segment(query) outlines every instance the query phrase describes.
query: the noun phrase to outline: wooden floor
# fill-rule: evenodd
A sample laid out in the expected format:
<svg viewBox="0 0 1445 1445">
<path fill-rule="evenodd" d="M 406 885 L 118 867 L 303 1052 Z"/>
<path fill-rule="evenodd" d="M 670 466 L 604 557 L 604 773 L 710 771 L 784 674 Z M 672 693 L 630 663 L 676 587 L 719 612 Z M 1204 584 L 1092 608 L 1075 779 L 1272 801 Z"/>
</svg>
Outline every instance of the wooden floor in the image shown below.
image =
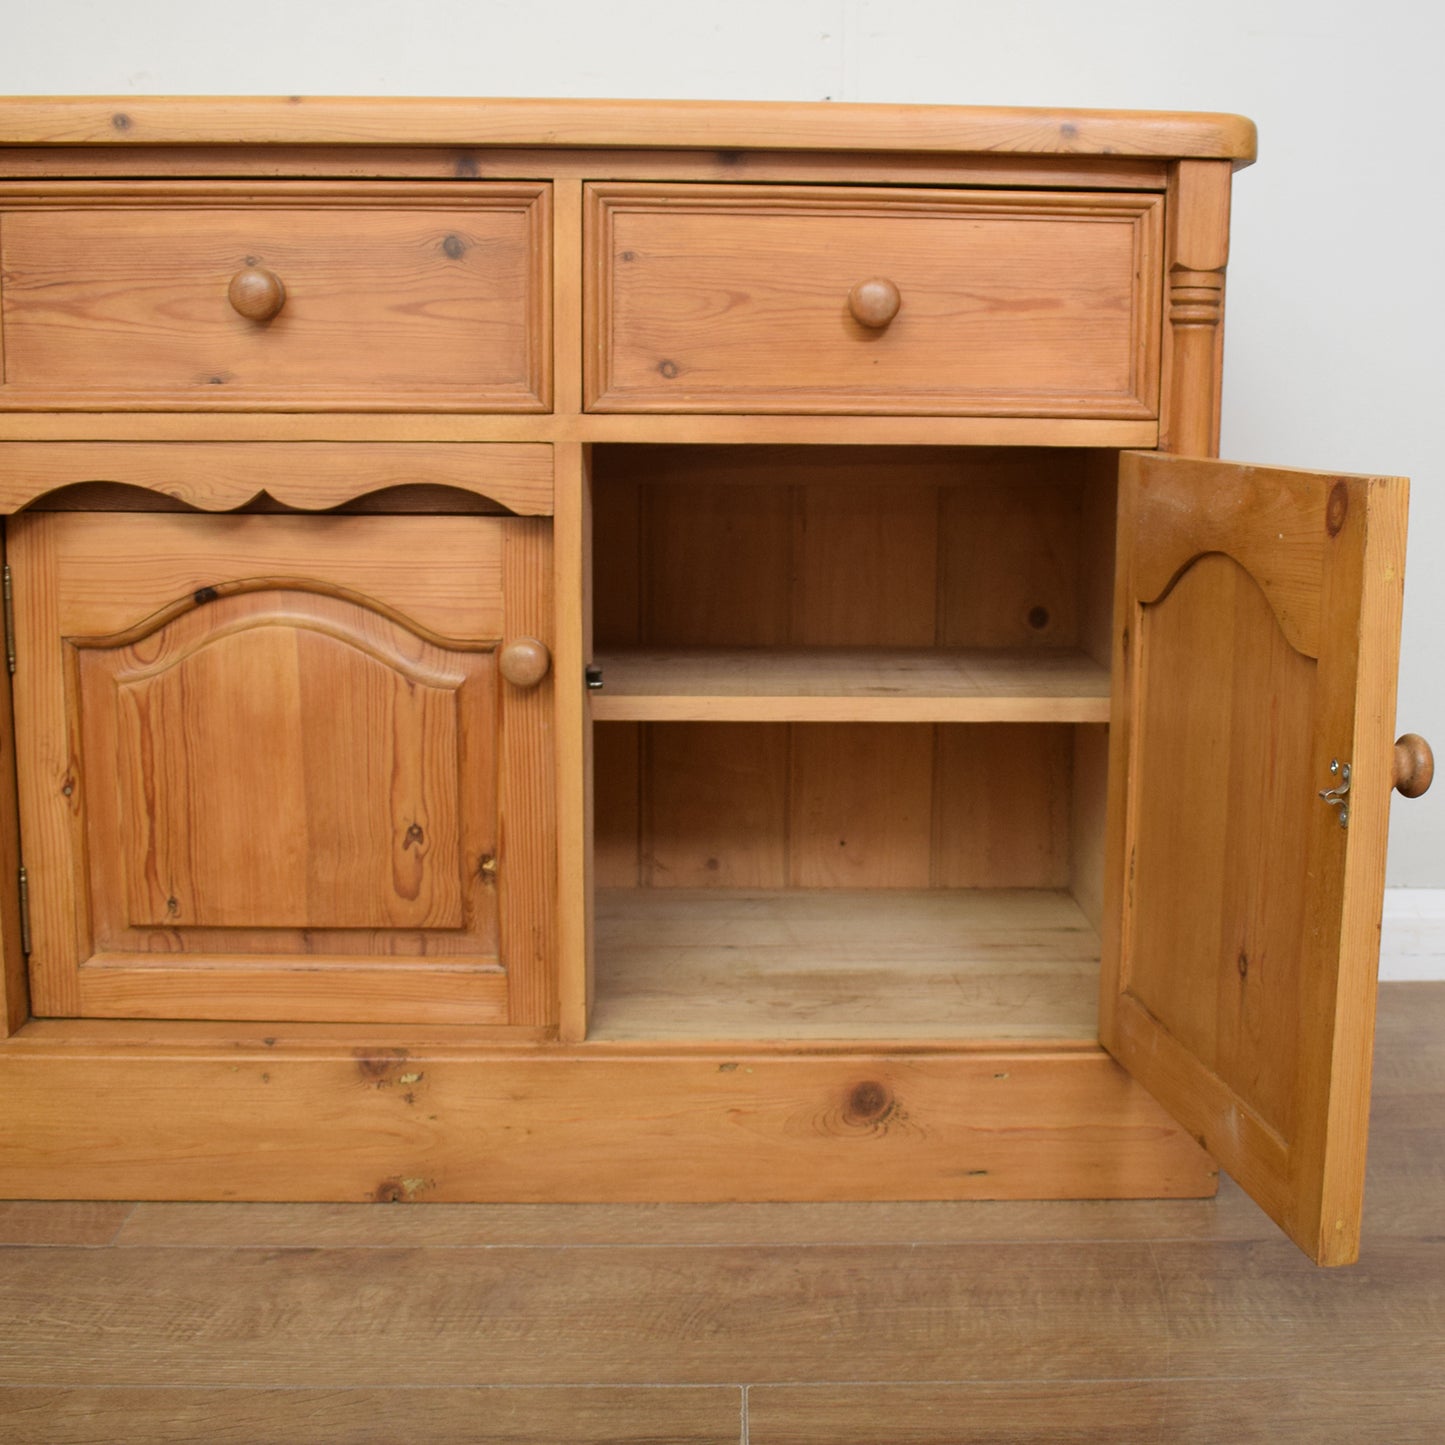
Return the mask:
<svg viewBox="0 0 1445 1445">
<path fill-rule="evenodd" d="M 7 1442 L 363 1442 L 748 1442 L 752 1445 L 915 1445 L 919 1442 L 1280 1445 L 1438 1445 L 1445 1440 L 1445 984 L 1394 984 L 1383 989 L 1371 1171 L 1362 1262 L 1343 1271 L 1317 1271 L 1228 1182 L 1215 1202 L 823 1206 L 320 1206 L 0 1204 L 0 1440 Z"/>
</svg>

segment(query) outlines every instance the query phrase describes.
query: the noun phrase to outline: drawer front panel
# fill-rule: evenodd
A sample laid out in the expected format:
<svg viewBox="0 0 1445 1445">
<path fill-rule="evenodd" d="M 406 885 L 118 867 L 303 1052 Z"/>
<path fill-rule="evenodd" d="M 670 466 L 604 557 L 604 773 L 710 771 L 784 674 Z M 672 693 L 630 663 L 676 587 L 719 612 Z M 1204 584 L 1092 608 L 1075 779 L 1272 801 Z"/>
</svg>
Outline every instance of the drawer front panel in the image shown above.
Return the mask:
<svg viewBox="0 0 1445 1445">
<path fill-rule="evenodd" d="M 534 411 L 548 406 L 546 189 L 539 186 L 278 186 L 136 186 L 55 194 L 0 193 L 0 332 L 6 405 L 309 409 L 338 406 Z M 285 289 L 279 311 L 268 320 L 243 315 L 231 301 L 231 282 L 241 272 L 268 273 Z"/>
<path fill-rule="evenodd" d="M 1059 193 L 844 190 L 819 188 L 597 185 L 589 188 L 589 406 L 598 411 L 887 413 L 1148 418 L 1157 416 L 1160 265 L 1163 205 L 1159 196 Z M 863 324 L 850 309 L 850 294 L 860 282 L 891 281 L 900 303 L 895 317 L 882 325 Z"/>
</svg>

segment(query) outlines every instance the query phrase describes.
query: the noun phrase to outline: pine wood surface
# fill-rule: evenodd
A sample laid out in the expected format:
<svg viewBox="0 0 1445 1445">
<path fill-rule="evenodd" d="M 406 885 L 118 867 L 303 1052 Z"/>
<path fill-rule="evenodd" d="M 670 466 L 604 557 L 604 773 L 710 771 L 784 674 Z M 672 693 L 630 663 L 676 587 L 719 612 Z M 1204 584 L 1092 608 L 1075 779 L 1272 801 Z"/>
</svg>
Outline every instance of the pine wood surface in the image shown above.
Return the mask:
<svg viewBox="0 0 1445 1445">
<path fill-rule="evenodd" d="M 20 97 L 0 102 L 0 145 L 155 144 L 268 146 L 286 143 L 460 146 L 748 147 L 833 150 L 884 150 L 1126 156 L 1207 156 L 1249 163 L 1255 154 L 1255 126 L 1242 116 L 1215 113 L 900 105 L 589 99 L 421 99 L 288 96 L 284 97 Z"/>
<path fill-rule="evenodd" d="M 550 683 L 523 690 L 495 678 L 496 638 L 552 635 L 550 524 L 542 518 L 321 518 L 30 514 L 12 524 L 10 548 L 19 596 L 21 797 L 35 847 L 32 987 L 40 1014 L 178 1018 L 426 1019 L 553 1024 Z M 500 863 L 494 879 L 479 867 L 484 857 Z"/>
<path fill-rule="evenodd" d="M 590 185 L 588 189 L 588 408 L 606 412 L 835 412 L 1153 418 L 1158 404 L 1158 254 L 1164 218 L 1159 197 L 1106 194 L 788 188 Z M 848 300 L 870 277 L 903 304 L 885 327 L 859 324 Z"/>
<path fill-rule="evenodd" d="M 653 723 L 604 723 L 595 728 L 598 796 L 596 827 L 599 885 L 667 888 L 1063 888 L 1070 882 L 1072 727 L 1048 724 L 797 723 Z"/>
<path fill-rule="evenodd" d="M 367 440 L 433 442 L 576 442 L 585 443 L 830 445 L 837 442 L 839 419 L 825 416 L 677 416 L 540 413 L 535 415 L 384 414 L 348 415 L 340 408 L 327 414 L 245 414 L 179 410 L 166 414 L 166 433 L 172 440 Z M 1160 431 L 1157 422 L 1068 418 L 855 416 L 846 425 L 858 444 L 909 447 L 1048 447 L 1147 448 L 1155 446 Z M 93 412 L 9 412 L 0 417 L 0 435 L 19 440 L 154 440 L 156 418 L 143 413 Z"/>
<path fill-rule="evenodd" d="M 1253 128 L 1235 118 L 922 108 L 290 101 L 34 101 L 9 107 L 27 180 L 5 182 L 6 376 L 17 406 L 3 434 L 37 440 L 524 442 L 559 445 L 577 488 L 556 528 L 566 596 L 547 597 L 540 547 L 487 558 L 530 595 L 505 620 L 541 637 L 553 619 L 567 703 L 554 720 L 547 690 L 519 701 L 500 746 L 531 764 L 530 783 L 497 810 L 501 853 L 525 860 L 535 929 L 515 928 L 509 945 L 529 973 L 508 1004 L 522 1034 L 579 1039 L 591 990 L 588 872 L 636 886 L 943 889 L 1004 883 L 1072 890 L 1086 919 L 1113 921 L 1121 908 L 1099 890 L 1106 769 L 1095 722 L 612 722 L 597 749 L 596 801 L 610 810 L 594 845 L 587 815 L 592 732 L 578 664 L 590 655 L 585 447 L 598 441 L 599 499 L 599 523 L 621 547 L 599 609 L 607 642 L 654 647 L 1081 648 L 1126 691 L 1137 679 L 1106 655 L 1106 484 L 1095 461 L 1023 456 L 1032 476 L 940 478 L 898 460 L 910 446 L 1154 445 L 1202 454 L 1216 445 L 1230 170 L 1253 155 Z M 1369 975 L 1385 820 L 1377 733 L 1389 708 L 1393 663 L 1362 645 L 1360 700 L 1350 720 L 1332 691 L 1316 732 L 1367 735 L 1358 781 L 1364 840 L 1347 858 L 1346 887 L 1294 915 L 1343 934 L 1340 970 L 1305 968 L 1298 1011 L 1270 984 L 1292 929 L 1262 927 L 1239 965 L 1266 1003 L 1222 1021 L 1240 985 L 1190 989 L 1164 969 L 1138 979 L 1224 1089 L 1212 1118 L 1172 1034 L 1136 1066 L 1191 1080 L 1189 1132 L 1207 1133 L 1318 1258 L 1349 1259 L 1358 1205 L 1373 977 Z M 259 1139 L 296 1153 L 354 1122 L 336 1101 L 368 1063 L 320 1042 L 303 1058 L 288 1039 L 275 1082 L 255 1039 L 221 1061 L 214 1042 L 108 1044 L 70 1036 L 90 1079 L 69 1078 L 43 1038 L 10 1055 L 33 1132 L 17 1175 L 39 1189 L 71 1169 L 79 1190 L 137 1178 L 147 1155 L 171 1172 L 134 1192 L 195 1187 L 221 1135 L 235 1151 L 199 1192 L 286 1195 Z M 572 1138 L 590 1088 L 588 1124 L 616 1120 L 622 1153 L 578 1139 L 613 1199 L 662 1179 L 669 1144 L 699 1164 L 679 1196 L 700 1197 L 719 1131 L 695 1116 L 733 1103 L 729 1083 L 622 1042 L 543 1089 L 487 1025 L 424 1086 L 451 1115 L 436 1131 L 398 1109 L 387 1145 L 437 1167 L 383 1172 L 384 1149 L 318 1167 L 338 1197 L 560 1197 L 568 1179 L 537 1158 L 533 1129 Z M 936 1145 L 884 1155 L 920 1193 L 1079 1187 L 1200 1189 L 1198 1152 L 1129 1085 L 1111 1129 L 1099 1125 L 1111 1065 L 1079 1049 L 1019 1063 L 1036 1095 L 1010 1127 L 988 1112 L 988 1182 L 943 1189 L 954 1162 Z M 903 1062 L 801 1051 L 729 1123 L 776 1137 L 865 1124 L 886 1134 L 964 1126 L 942 1090 L 986 1086 L 980 1058 L 950 1058 L 923 1040 Z M 584 366 L 604 390 L 622 378 L 603 406 L 991 412 L 977 417 L 582 416 Z M 1265 561 L 1261 583 L 1284 623 L 1333 637 L 1351 628 L 1349 575 L 1309 613 L 1309 586 Z M 698 444 L 818 447 L 774 477 L 667 476 Z M 904 301 L 890 327 L 856 326 L 834 294 L 880 251 Z M 214 308 L 230 266 L 284 272 L 288 303 L 264 325 Z M 1390 622 L 1397 526 L 1373 529 L 1361 563 L 1367 620 Z M 534 773 L 554 742 L 566 767 L 555 854 L 523 818 L 553 819 L 550 786 Z M 1278 682 L 1283 653 L 1246 647 L 1239 653 L 1264 703 L 1308 689 Z M 85 716 L 66 741 L 137 753 L 126 723 Z M 227 881 L 205 859 L 189 882 L 215 919 L 235 913 Z M 172 985 L 164 963 L 117 1010 L 164 1013 Z M 896 448 L 868 477 L 842 464 L 836 436 Z M 1237 817 L 1249 834 L 1282 781 L 1255 757 L 1244 782 L 1266 781 Z M 121 1159 L 85 1145 L 116 1131 L 122 1095 L 142 1148 Z M 1293 1021 L 1324 1051 L 1230 1039 Z M 1043 1152 L 1011 1156 L 1007 1129 L 1064 1140 L 1062 1171 Z M 1248 848 L 1216 875 L 1253 919 Z M 778 1152 L 782 1196 L 810 1192 L 806 1161 Z M 172 897 L 121 887 L 142 930 Z M 396 418 L 282 416 L 301 406 L 410 412 Z M 497 176 L 506 149 L 538 159 L 522 185 Z M 456 916 L 455 899 L 423 892 L 415 906 L 431 922 Z M 175 1092 L 206 1091 L 168 1116 L 159 1089 L 173 1061 Z M 584 180 L 607 218 L 583 248 Z M 552 865 L 572 893 L 550 938 Z M 1166 804 L 1144 813 L 1145 838 L 1173 837 Z M 334 259 L 336 222 L 350 221 L 364 248 Z M 586 163 L 616 145 L 637 146 L 612 175 Z M 77 588 L 100 617 L 111 572 Z M 465 229 L 477 197 L 507 225 Z M 113 925 L 76 890 L 76 925 Z M 983 287 L 951 268 L 959 250 L 984 266 Z M 1163 926 L 1141 933 L 1162 960 L 1178 940 Z M 1165 703 L 1150 713 L 1150 735 L 1190 709 Z M 1183 582 L 1165 608 L 1211 580 L 1213 563 Z M 185 139 L 179 172 L 165 178 L 166 142 Z M 1130 1152 L 1142 1133 L 1162 1127 L 1168 1147 Z M 345 346 L 352 312 L 374 344 Z M 645 1114 L 655 1089 L 672 1090 L 664 1117 Z M 847 171 L 866 137 L 875 172 Z M 506 284 L 475 270 L 494 251 Z M 456 416 L 492 405 L 531 416 Z M 628 452 L 662 453 L 659 476 Z M 1290 848 L 1260 858 L 1288 873 Z M 1296 1119 L 1295 1096 L 1326 1106 Z M 99 812 L 88 846 L 109 844 Z M 66 179 L 36 157 L 63 154 Z M 693 172 L 684 146 L 711 150 Z M 901 1079 L 920 1114 L 896 1104 Z"/>
<path fill-rule="evenodd" d="M 952 185 L 1011 185 L 1028 187 L 1164 191 L 1171 162 L 1135 157 L 913 152 L 758 150 L 569 149 L 560 151 L 518 147 L 360 146 L 338 149 L 287 142 L 273 146 L 231 147 L 203 144 L 171 149 L 150 145 L 129 146 L 0 147 L 0 177 L 26 178 L 242 177 L 359 179 L 370 178 L 511 180 L 518 176 L 549 177 L 562 182 L 617 180 Z"/>
<path fill-rule="evenodd" d="M 1171 168 L 1167 197 L 1165 326 L 1160 414 L 1160 450 L 1186 455 L 1217 456 L 1222 395 L 1223 323 L 1231 193 L 1231 169 L 1227 164 L 1189 159 Z"/>
<path fill-rule="evenodd" d="M 604 687 L 591 699 L 595 719 L 618 716 L 605 656 L 613 647 L 654 654 L 718 648 L 748 659 L 751 670 L 736 691 L 762 695 L 770 672 L 804 649 L 835 657 L 898 651 L 911 662 L 929 648 L 1007 652 L 1027 675 L 1097 634 L 1111 547 L 1085 555 L 1080 538 L 1101 533 L 1113 481 L 1079 452 L 853 448 L 599 448 L 595 454 L 593 580 L 597 648 L 604 661 Z M 665 722 L 622 734 L 616 722 L 598 722 L 598 882 L 675 887 L 1063 887 L 1070 881 L 1070 727 L 1031 722 L 1019 699 L 964 699 L 951 708 L 848 697 L 839 704 L 753 695 L 670 707 L 668 713 L 755 721 Z M 1084 709 L 1071 697 L 1061 715 L 1102 719 L 1098 657 L 1085 667 L 1092 699 Z M 940 714 L 1011 719 L 963 724 L 900 721 Z M 627 699 L 623 715 L 650 716 L 654 700 Z M 788 723 L 760 719 L 826 713 L 829 720 Z M 1033 715 L 1061 716 L 1047 700 Z"/>
<path fill-rule="evenodd" d="M 1392 784 L 1395 675 L 1403 583 L 1406 482 L 1129 453 L 1121 461 L 1115 725 L 1112 731 L 1109 867 L 1100 1038 L 1192 1129 L 1314 1259 L 1348 1263 L 1358 1239 L 1385 837 Z M 1317 794 L 1344 781 L 1330 763 L 1350 765 L 1348 829 Z"/>
<path fill-rule="evenodd" d="M 363 444 L 236 442 L 24 443 L 0 444 L 0 512 L 15 512 L 42 499 L 59 506 L 64 489 L 109 484 L 138 491 L 133 503 L 140 510 L 154 509 L 160 499 L 207 511 L 230 511 L 269 500 L 297 510 L 318 511 L 379 494 L 393 500 L 401 487 L 461 491 L 520 515 L 548 515 L 554 505 L 551 448 L 537 444 L 443 443 L 386 443 L 372 440 Z"/>
<path fill-rule="evenodd" d="M 633 1039 L 980 1039 L 1091 1042 L 1097 1037 L 1098 936 L 1068 894 L 1027 889 L 737 893 L 720 890 L 633 889 L 602 891 L 597 900 L 597 998 L 589 1037 L 598 1041 Z"/>
<path fill-rule="evenodd" d="M 604 670 L 604 688 L 591 699 L 595 720 L 745 721 L 1108 722 L 1110 685 L 1107 670 L 1076 650 L 888 649 L 768 649 L 625 650 L 597 652 L 594 659 Z"/>
<path fill-rule="evenodd" d="M 413 1039 L 413 1028 L 378 1039 L 337 1027 L 337 1039 L 275 1023 L 218 1038 L 215 1024 L 178 1042 L 171 1024 L 161 1042 L 100 1023 L 34 1023 L 0 1061 L 0 1090 L 25 1128 L 0 1154 L 0 1196 L 238 1200 L 619 1201 L 1168 1197 L 1203 1197 L 1216 1189 L 1211 1160 L 1098 1046 L 1084 1041 L 1016 1044 L 915 1040 L 845 1048 L 826 1041 L 730 1043 L 591 1043 L 566 1050 L 524 1041 Z"/>
<path fill-rule="evenodd" d="M 30 993 L 27 960 L 22 950 L 22 923 L 18 890 L 0 889 L 0 1039 L 7 1039 L 29 1019 Z M 14 750 L 12 679 L 8 667 L 0 676 L 0 877 L 17 877 L 20 865 L 17 784 Z"/>
<path fill-rule="evenodd" d="M 1445 1177 L 1445 983 L 1382 987 L 1367 1219 L 1360 1264 L 1339 1273 L 1314 1270 L 1231 1182 L 1214 1201 L 1023 1204 L 595 1206 L 0 1205 L 0 1440 L 46 1445 L 206 1440 L 384 1442 L 405 1434 L 439 1442 L 572 1440 L 941 1445 L 1160 1445 L 1359 1445 L 1437 1445 L 1445 1364 L 1445 1256 L 1438 1229 Z"/>
<path fill-rule="evenodd" d="M 353 405 L 541 411 L 550 406 L 548 192 L 545 186 L 433 186 L 320 183 L 262 186 L 222 183 L 59 184 L 37 189 L 0 185 L 0 258 L 5 268 L 4 382 L 0 406 L 163 408 L 174 405 L 302 408 Z M 239 314 L 227 291 L 237 273 L 259 266 L 281 278 L 285 300 L 274 319 L 261 323 Z"/>
</svg>

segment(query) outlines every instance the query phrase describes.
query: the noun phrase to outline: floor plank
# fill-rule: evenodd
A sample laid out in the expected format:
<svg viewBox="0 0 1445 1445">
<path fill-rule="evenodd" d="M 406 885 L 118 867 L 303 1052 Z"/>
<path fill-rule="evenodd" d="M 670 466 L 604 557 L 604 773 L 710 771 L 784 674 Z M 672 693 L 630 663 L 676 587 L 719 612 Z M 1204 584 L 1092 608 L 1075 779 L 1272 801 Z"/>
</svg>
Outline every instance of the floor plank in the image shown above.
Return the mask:
<svg viewBox="0 0 1445 1445">
<path fill-rule="evenodd" d="M 323 1387 L 509 1384 L 706 1384 L 836 1377 L 843 1366 L 856 1379 L 985 1377 L 1007 1379 L 1163 1374 L 1169 1355 L 1166 1314 L 1149 1245 L 991 1245 L 788 1248 L 448 1250 L 193 1250 L 19 1251 L 0 1261 L 0 1318 L 27 1321 L 0 1360 L 0 1383 L 62 1385 L 282 1385 Z"/>
<path fill-rule="evenodd" d="M 89 1201 L 0 1201 L 0 1246 L 103 1246 L 112 1242 L 134 1208 L 133 1204 Z"/>
<path fill-rule="evenodd" d="M 489 1249 L 583 1247 L 888 1245 L 1076 1240 L 1117 1241 L 1272 1237 L 1274 1225 L 1227 1179 L 1216 1200 L 829 1204 L 508 1205 L 423 1205 L 380 1208 L 370 1205 L 317 1205 L 139 1204 L 116 1240 L 123 1247 L 340 1248 L 444 1247 Z"/>
<path fill-rule="evenodd" d="M 1445 1360 L 1445 1242 L 1377 1241 L 1352 1269 L 1319 1271 L 1282 1238 L 1262 1241 L 988 1244 L 859 1247 L 469 1250 L 34 1250 L 10 1252 L 0 1280 L 0 1317 L 24 1321 L 0 1363 L 0 1384 L 249 1385 L 707 1384 L 900 1379 L 1022 1381 L 1230 1375 L 1273 1376 L 1378 1370 L 1401 1358 Z"/>
<path fill-rule="evenodd" d="M 739 1388 L 587 1388 L 535 1389 L 506 1387 L 473 1389 L 316 1390 L 308 1389 L 0 1389 L 0 1441 L 42 1442 L 46 1445 L 239 1445 L 392 1445 L 414 1439 L 430 1445 L 559 1445 L 737 1445 L 742 1427 Z"/>
<path fill-rule="evenodd" d="M 907 1384 L 862 1387 L 837 1384 L 751 1388 L 748 1399 L 749 1445 L 995 1445 L 1297 1445 L 1359 1445 L 1368 1440 L 1400 1445 L 1437 1445 L 1441 1438 L 1439 1381 L 1419 1374 L 1363 1380 L 1321 1377 L 1293 1380 L 1070 1382 L 1049 1385 Z"/>
</svg>

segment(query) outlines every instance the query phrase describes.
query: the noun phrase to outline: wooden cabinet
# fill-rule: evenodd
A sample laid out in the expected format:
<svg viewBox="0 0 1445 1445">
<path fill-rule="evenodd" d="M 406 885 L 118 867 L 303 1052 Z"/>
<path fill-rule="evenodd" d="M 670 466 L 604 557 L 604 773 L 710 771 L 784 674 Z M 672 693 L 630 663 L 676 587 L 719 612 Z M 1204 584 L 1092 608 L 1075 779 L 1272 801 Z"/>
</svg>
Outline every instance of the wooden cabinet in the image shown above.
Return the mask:
<svg viewBox="0 0 1445 1445">
<path fill-rule="evenodd" d="M 1144 1197 L 1210 1194 L 1222 1164 L 1314 1259 L 1345 1263 L 1357 1250 L 1386 816 L 1392 782 L 1413 795 L 1428 783 L 1428 749 L 1392 742 L 1406 484 L 1221 464 L 1215 450 L 1230 172 L 1253 158 L 1253 129 L 1237 118 L 781 105 L 9 101 L 0 111 L 0 507 L 7 516 L 16 796 L 0 768 L 0 864 L 24 883 L 0 894 L 8 1015 L 0 1069 L 13 1127 L 0 1159 L 0 1190 L 38 1196 L 451 1200 Z"/>
</svg>

